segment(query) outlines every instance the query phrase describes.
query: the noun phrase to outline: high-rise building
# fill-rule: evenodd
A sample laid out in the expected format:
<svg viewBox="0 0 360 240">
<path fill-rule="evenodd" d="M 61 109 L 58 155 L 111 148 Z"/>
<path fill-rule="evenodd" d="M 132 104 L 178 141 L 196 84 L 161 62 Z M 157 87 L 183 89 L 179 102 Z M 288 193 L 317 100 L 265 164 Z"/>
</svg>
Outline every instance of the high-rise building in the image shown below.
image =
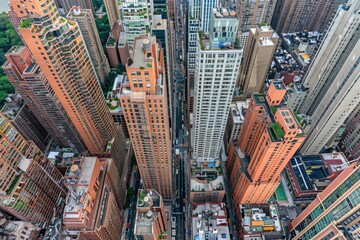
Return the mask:
<svg viewBox="0 0 360 240">
<path fill-rule="evenodd" d="M 163 48 L 164 54 L 164 60 L 166 65 L 165 69 L 167 82 L 168 104 L 168 107 L 169 117 L 173 116 L 172 105 L 173 107 L 173 87 L 174 89 L 173 80 L 173 70 L 172 66 L 173 66 L 171 59 L 172 54 L 170 54 L 171 48 L 170 49 L 171 44 L 170 39 L 171 41 L 171 38 L 168 31 L 167 22 L 169 21 L 162 19 L 154 19 L 153 22 L 151 32 L 156 38 L 156 39 L 161 45 L 162 50 Z"/>
<path fill-rule="evenodd" d="M 117 0 L 103 0 L 103 2 L 105 6 L 106 11 L 109 22 L 110 28 L 113 28 L 116 24 L 120 18 L 118 2 Z"/>
<path fill-rule="evenodd" d="M 290 229 L 290 237 L 295 240 L 300 239 L 330 239 L 328 238 L 345 240 L 350 239 L 360 239 L 359 211 L 360 201 L 360 167 L 359 163 L 354 163 L 347 167 L 322 193 L 318 194 L 314 201 L 291 222 Z"/>
<path fill-rule="evenodd" d="M 56 5 L 57 3 L 57 8 L 63 8 L 64 10 L 65 15 L 68 13 L 73 6 L 79 6 L 83 9 L 91 9 L 92 13 L 95 14 L 95 9 L 92 0 L 55 0 Z"/>
<path fill-rule="evenodd" d="M 153 9 L 154 7 L 153 15 L 161 15 L 161 19 L 166 19 L 168 18 L 167 7 L 167 1 L 165 0 L 157 0 L 153 1 Z M 171 2 L 170 4 L 172 4 Z"/>
<path fill-rule="evenodd" d="M 198 1 L 200 2 L 200 20 L 201 18 L 200 25 L 200 29 L 205 33 L 209 33 L 210 31 L 210 24 L 213 13 L 213 9 L 218 7 L 219 3 L 219 0 L 206 0 L 202 1 Z"/>
<path fill-rule="evenodd" d="M 155 189 L 147 190 L 140 189 L 138 192 L 138 199 L 136 207 L 136 215 L 135 220 L 134 233 L 135 239 L 140 240 L 153 240 L 162 239 L 163 236 L 167 236 L 166 229 L 167 231 L 167 223 L 164 205 L 162 197 Z"/>
<path fill-rule="evenodd" d="M 360 157 L 360 135 L 358 134 L 360 131 L 360 104 L 358 104 L 358 105 L 349 116 L 346 122 L 345 132 L 344 132 L 340 141 L 339 144 L 340 149 L 341 149 L 348 159 L 355 159 Z"/>
<path fill-rule="evenodd" d="M 252 96 L 239 137 L 238 146 L 231 145 L 227 163 L 227 168 L 234 207 L 237 209 L 239 204 L 266 203 L 278 186 L 281 180 L 280 174 L 288 162 L 303 142 L 305 137 L 294 114 L 291 109 L 281 106 L 282 100 L 286 92 L 286 86 L 281 82 L 272 82 L 269 88 L 267 95 L 261 94 L 257 94 Z"/>
<path fill-rule="evenodd" d="M 34 61 L 28 48 L 23 46 L 13 46 L 5 55 L 7 60 L 2 67 L 10 82 L 22 97 L 25 103 L 34 114 L 55 142 L 61 147 L 70 147 L 79 152 L 83 152 L 86 147 L 79 134 L 63 107 L 59 102 L 58 98 L 53 91 L 46 77 L 40 68 L 40 66 Z"/>
<path fill-rule="evenodd" d="M 131 47 L 133 47 L 135 37 L 149 33 L 150 33 L 150 25 L 152 18 L 152 14 L 151 9 L 153 9 L 153 1 L 148 2 L 139 0 L 122 0 L 120 7 L 120 14 L 123 28 L 126 33 L 128 42 Z"/>
<path fill-rule="evenodd" d="M 142 181 L 145 189 L 154 189 L 160 193 L 164 198 L 169 199 L 172 197 L 172 178 L 171 173 L 172 167 L 172 159 L 171 140 L 167 102 L 167 93 L 165 67 L 163 50 L 158 45 L 154 36 L 142 36 L 135 39 L 132 57 L 132 63 L 126 66 L 128 78 L 128 82 L 122 84 L 119 100 L 125 117 L 135 155 L 139 168 Z"/>
<path fill-rule="evenodd" d="M 242 46 L 245 46 L 247 38 L 249 34 L 251 28 L 255 28 L 258 24 L 270 24 L 274 11 L 277 0 L 240 0 L 236 2 L 236 6 L 237 14 L 239 21 L 239 26 L 238 30 L 239 36 L 239 40 Z"/>
<path fill-rule="evenodd" d="M 28 221 L 36 225 L 41 228 L 47 227 L 54 213 L 59 213 L 61 209 L 61 203 L 64 201 L 66 192 L 64 185 L 64 179 L 62 175 L 50 162 L 43 153 L 32 141 L 28 141 L 22 136 L 5 116 L 0 112 L 0 170 L 1 174 L 0 181 L 0 193 L 1 197 L 0 204 L 0 209 L 24 221 Z"/>
<path fill-rule="evenodd" d="M 235 46 L 238 21 L 234 10 L 222 8 L 221 9 L 213 10 L 211 18 L 210 33 L 206 34 L 200 31 L 198 35 L 195 80 L 194 114 L 192 140 L 193 156 L 196 161 L 205 162 L 212 162 L 219 158 L 220 149 L 221 147 L 229 110 L 242 56 L 243 50 Z"/>
<path fill-rule="evenodd" d="M 118 239 L 121 234 L 123 223 L 121 209 L 119 206 L 115 186 L 111 183 L 118 178 L 117 171 L 109 170 L 112 166 L 112 159 L 99 159 L 96 157 L 82 157 L 78 164 L 74 163 L 66 172 L 65 177 L 65 184 L 69 190 L 63 215 L 63 230 L 62 237 L 76 237 L 81 240 L 90 239 L 99 240 Z M 115 179 L 112 178 L 115 174 Z"/>
<path fill-rule="evenodd" d="M 73 6 L 68 13 L 67 18 L 74 21 L 78 23 L 80 30 L 88 51 L 94 68 L 97 75 L 100 81 L 104 84 L 105 79 L 110 71 L 109 63 L 105 55 L 103 48 L 96 25 L 94 17 L 90 9 L 83 9 L 78 6 Z"/>
<path fill-rule="evenodd" d="M 338 11 L 331 24 L 317 53 L 304 78 L 303 87 L 307 92 L 297 110 L 298 113 L 309 115 L 309 121 L 304 129 L 308 136 L 300 150 L 302 154 L 307 155 L 317 154 L 325 147 L 331 147 L 337 145 L 334 141 L 337 137 L 334 137 L 347 118 L 356 107 L 360 100 L 359 91 L 360 93 L 360 36 L 359 32 L 360 20 L 359 16 L 360 8 L 360 1 L 353 0 L 348 2 L 349 5 L 343 5 Z"/>
<path fill-rule="evenodd" d="M 21 0 L 11 0 L 10 3 L 18 17 L 22 19 L 18 30 L 24 41 L 47 81 L 74 125 L 81 138 L 92 155 L 107 156 L 111 155 L 115 160 L 118 169 L 121 174 L 125 156 L 125 152 L 122 145 L 124 145 L 119 129 L 116 128 L 107 107 L 104 96 L 101 90 L 100 84 L 88 53 L 78 25 L 73 21 L 60 16 L 53 0 L 46 3 L 40 0 L 36 0 L 25 2 Z"/>
<path fill-rule="evenodd" d="M 315 31 L 324 32 L 327 28 L 339 5 L 346 2 L 346 0 L 320 0 L 316 1 L 300 0 L 277 0 L 273 17 L 271 24 L 275 29 L 278 33 L 289 32 L 297 32 L 305 30 L 310 31 Z"/>
<path fill-rule="evenodd" d="M 265 82 L 268 72 L 269 67 L 272 61 L 274 52 L 277 46 L 278 38 L 279 38 L 276 32 L 273 31 L 270 26 L 267 25 L 263 26 L 259 26 L 250 29 L 250 33 L 246 44 L 244 50 L 244 54 L 242 63 L 240 69 L 239 75 L 239 79 L 237 84 L 240 88 L 241 93 L 240 98 L 242 100 L 249 98 L 255 93 L 260 93 L 264 91 L 265 86 Z"/>
</svg>

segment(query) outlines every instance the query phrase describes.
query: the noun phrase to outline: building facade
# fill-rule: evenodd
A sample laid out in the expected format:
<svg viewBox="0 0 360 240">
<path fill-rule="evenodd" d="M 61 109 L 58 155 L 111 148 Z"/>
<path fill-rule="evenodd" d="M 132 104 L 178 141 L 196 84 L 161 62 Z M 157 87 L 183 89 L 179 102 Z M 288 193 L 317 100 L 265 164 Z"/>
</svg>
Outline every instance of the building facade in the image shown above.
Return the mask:
<svg viewBox="0 0 360 240">
<path fill-rule="evenodd" d="M 331 147 L 335 146 L 334 137 L 342 126 L 347 118 L 356 107 L 360 100 L 359 94 L 360 90 L 359 76 L 360 72 L 360 36 L 359 32 L 360 20 L 359 14 L 360 8 L 360 2 L 356 1 L 349 1 L 348 5 L 344 5 L 338 10 L 322 43 L 304 79 L 303 88 L 307 89 L 307 93 L 304 98 L 297 112 L 308 115 L 310 120 L 304 130 L 309 135 L 300 150 L 302 154 L 318 154 L 325 147 Z"/>
<path fill-rule="evenodd" d="M 62 175 L 50 162 L 39 148 L 31 141 L 27 141 L 16 129 L 11 122 L 4 114 L 0 113 L 0 168 L 1 172 L 0 189 L 1 198 L 0 203 L 0 209 L 23 221 L 28 221 L 41 228 L 47 227 L 54 213 L 59 213 L 61 209 L 61 202 L 65 199 L 66 191 L 64 185 L 64 179 Z"/>
<path fill-rule="evenodd" d="M 296 0 L 278 0 L 276 5 L 271 24 L 275 29 L 278 33 L 289 32 L 297 32 L 305 30 L 310 31 L 314 31 L 325 32 L 339 5 L 345 3 L 345 0 L 322 0 L 318 1 Z"/>
<path fill-rule="evenodd" d="M 22 19 L 18 30 L 24 41 L 52 89 L 89 151 L 93 155 L 106 156 L 111 155 L 115 160 L 119 171 L 121 173 L 125 157 L 122 140 L 118 130 L 113 123 L 102 92 L 99 79 L 98 79 L 79 28 L 77 24 L 73 21 L 60 16 L 53 0 L 51 0 L 47 3 L 37 0 L 22 3 L 20 0 L 11 0 L 10 3 L 18 17 Z"/>
<path fill-rule="evenodd" d="M 120 14 L 119 10 L 118 1 L 116 0 L 105 0 L 103 1 L 106 11 L 109 22 L 110 28 L 113 28 L 117 23 L 120 19 Z"/>
<path fill-rule="evenodd" d="M 347 119 L 346 124 L 345 131 L 339 143 L 339 147 L 344 153 L 348 159 L 356 159 L 360 157 L 360 136 L 358 133 L 360 130 L 360 104 L 358 104 L 358 105 Z"/>
<path fill-rule="evenodd" d="M 219 158 L 220 149 L 222 144 L 225 128 L 234 90 L 243 51 L 235 46 L 238 21 L 235 12 L 229 9 L 219 9 L 219 12 L 212 12 L 210 32 L 207 36 L 201 31 L 198 36 L 196 59 L 194 110 L 193 130 L 192 137 L 193 158 L 197 161 L 208 161 L 212 162 Z"/>
<path fill-rule="evenodd" d="M 86 147 L 79 134 L 62 105 L 59 102 L 58 98 L 52 89 L 46 77 L 40 68 L 40 66 L 34 61 L 28 48 L 23 46 L 13 46 L 6 54 L 5 56 L 7 60 L 2 67 L 9 80 L 16 90 L 22 97 L 25 103 L 34 114 L 44 127 L 54 141 L 61 147 L 70 147 L 79 152 L 83 152 L 86 148 Z"/>
<path fill-rule="evenodd" d="M 134 0 L 122 0 L 120 6 L 120 13 L 122 24 L 123 29 L 126 33 L 128 42 L 130 47 L 133 47 L 135 37 L 142 35 L 145 35 L 150 32 L 150 24 L 152 20 L 153 12 L 153 1 L 150 2 L 138 0 L 132 1 Z"/>
<path fill-rule="evenodd" d="M 252 96 L 239 137 L 238 146 L 231 145 L 227 163 L 227 168 L 233 200 L 234 208 L 237 209 L 239 204 L 243 204 L 266 203 L 280 183 L 281 179 L 280 174 L 305 139 L 305 137 L 295 116 L 291 109 L 281 106 L 281 103 L 286 91 L 286 89 L 282 82 L 272 82 L 266 96 L 262 94 Z"/>
<path fill-rule="evenodd" d="M 135 39 L 132 57 L 132 64 L 127 65 L 128 82 L 122 84 L 119 100 L 125 117 L 128 130 L 144 186 L 147 189 L 154 189 L 160 193 L 164 198 L 168 199 L 172 198 L 172 178 L 171 174 L 172 168 L 172 154 L 168 107 L 167 106 L 167 93 L 165 67 L 163 51 L 158 45 L 155 37 L 150 37 L 142 36 Z"/>
<path fill-rule="evenodd" d="M 360 237 L 360 227 L 358 222 L 359 218 L 360 194 L 360 166 L 358 163 L 354 163 L 346 168 L 322 193 L 318 194 L 315 200 L 295 219 L 291 222 L 290 229 L 291 233 L 290 237 L 295 240 L 300 239 L 312 239 L 335 238 L 343 240 L 352 239 L 356 239 Z"/>
<path fill-rule="evenodd" d="M 84 9 L 91 9 L 91 11 L 94 15 L 95 13 L 95 9 L 92 0 L 55 0 L 55 4 L 56 3 L 58 8 L 63 8 L 66 15 L 68 13 L 73 6 L 79 6 Z"/>
<path fill-rule="evenodd" d="M 68 168 L 65 174 L 65 184 L 69 190 L 63 215 L 63 230 L 62 235 L 65 239 L 66 236 L 83 240 L 88 239 L 100 240 L 117 239 L 121 234 L 123 223 L 121 209 L 119 206 L 116 191 L 113 184 L 118 178 L 117 171 L 113 171 L 109 168 L 113 167 L 113 159 L 100 159 L 96 157 L 82 157 L 80 161 L 75 163 Z"/>
<path fill-rule="evenodd" d="M 85 43 L 95 71 L 100 81 L 104 83 L 106 78 L 110 71 L 109 63 L 105 55 L 100 39 L 98 32 L 93 14 L 90 9 L 83 9 L 78 6 L 73 6 L 67 15 L 67 18 L 74 21 L 78 23 L 81 33 Z"/>
<path fill-rule="evenodd" d="M 241 64 L 239 75 L 239 79 L 237 84 L 240 88 L 241 93 L 240 98 L 242 100 L 249 98 L 255 93 L 260 93 L 264 91 L 265 86 L 265 82 L 268 72 L 269 67 L 272 61 L 273 55 L 277 46 L 278 38 L 279 38 L 276 32 L 272 30 L 270 26 L 264 25 L 266 26 L 259 26 L 250 29 L 250 33 L 246 44 L 244 50 L 244 55 L 243 60 Z"/>
</svg>

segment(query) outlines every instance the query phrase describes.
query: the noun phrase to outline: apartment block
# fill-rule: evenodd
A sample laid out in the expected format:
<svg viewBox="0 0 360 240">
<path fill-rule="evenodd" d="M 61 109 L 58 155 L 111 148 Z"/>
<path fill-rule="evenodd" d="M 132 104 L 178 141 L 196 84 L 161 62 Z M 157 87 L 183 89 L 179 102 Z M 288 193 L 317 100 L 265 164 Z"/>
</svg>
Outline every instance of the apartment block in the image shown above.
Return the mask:
<svg viewBox="0 0 360 240">
<path fill-rule="evenodd" d="M 255 93 L 260 93 L 264 91 L 265 87 L 265 82 L 275 49 L 276 49 L 278 40 L 279 38 L 276 32 L 272 30 L 270 26 L 264 25 L 266 26 L 258 26 L 255 28 L 251 28 L 247 42 L 244 49 L 244 56 L 241 65 L 239 74 L 239 78 L 237 84 L 240 88 L 241 94 L 239 98 L 240 100 L 244 100 L 251 97 Z"/>
<path fill-rule="evenodd" d="M 31 2 L 22 2 L 22 0 L 11 0 L 10 3 L 18 17 L 23 19 L 18 30 L 23 39 L 25 44 L 28 46 L 32 56 L 38 65 L 44 77 L 72 122 L 89 152 L 93 155 L 102 156 L 106 156 L 110 155 L 115 159 L 118 170 L 121 174 L 125 157 L 125 153 L 122 148 L 123 144 L 119 131 L 113 123 L 102 92 L 99 80 L 94 69 L 79 27 L 74 21 L 61 17 L 60 16 L 53 0 L 50 0 L 47 4 L 39 0 L 34 0 Z"/>
<path fill-rule="evenodd" d="M 66 236 L 79 239 L 95 239 L 99 240 L 116 239 L 121 235 L 122 225 L 122 213 L 118 203 L 117 195 L 111 181 L 116 181 L 110 171 L 116 175 L 118 171 L 113 171 L 109 168 L 113 168 L 113 159 L 100 159 L 96 157 L 82 157 L 79 162 L 74 162 L 72 166 L 68 168 L 65 174 L 65 184 L 69 190 L 63 215 L 63 230 L 62 235 L 65 239 Z"/>
<path fill-rule="evenodd" d="M 282 100 L 285 94 L 286 89 L 282 82 L 272 82 L 269 88 L 267 95 L 253 95 L 250 101 L 249 107 L 247 111 L 244 123 L 241 129 L 239 140 L 237 146 L 231 145 L 227 163 L 227 172 L 229 177 L 230 189 L 233 199 L 234 208 L 237 209 L 239 204 L 265 203 L 275 191 L 281 180 L 280 174 L 305 139 L 305 136 L 297 120 L 296 116 L 291 109 L 281 105 Z"/>
<path fill-rule="evenodd" d="M 46 228 L 54 214 L 60 213 L 61 209 L 61 203 L 65 198 L 66 190 L 64 186 L 64 179 L 62 175 L 49 161 L 40 149 L 31 141 L 26 140 L 16 129 L 12 124 L 10 120 L 6 118 L 4 114 L 0 113 L 0 168 L 1 172 L 0 183 L 0 193 L 2 197 L 0 201 L 0 209 L 5 212 L 21 220 L 30 222 L 41 228 Z"/>
<path fill-rule="evenodd" d="M 78 6 L 73 6 L 67 15 L 67 18 L 76 22 L 77 22 L 79 27 L 88 52 L 97 76 L 102 83 L 104 83 L 105 79 L 110 72 L 110 68 L 109 63 L 105 55 L 100 39 L 93 14 L 90 9 L 83 9 Z"/>
<path fill-rule="evenodd" d="M 196 161 L 203 162 L 213 162 L 219 158 L 220 149 L 222 144 L 225 128 L 234 90 L 243 51 L 236 43 L 236 36 L 238 20 L 234 10 L 222 8 L 213 10 L 211 18 L 211 25 L 209 35 L 199 31 L 197 44 L 194 101 L 194 111 L 192 137 L 191 141 L 193 152 L 193 157 Z"/>
<path fill-rule="evenodd" d="M 2 234 L 1 234 L 4 239 L 15 240 L 15 239 L 19 239 L 24 240 L 22 239 L 31 240 L 35 240 L 39 238 L 40 228 L 28 222 L 24 221 L 20 221 L 11 219 L 11 217 L 3 213 L 0 213 L 0 230 Z"/>
<path fill-rule="evenodd" d="M 328 237 L 344 240 L 351 239 L 356 239 L 360 237 L 360 230 L 359 221 L 360 215 L 359 211 L 360 201 L 360 165 L 355 162 L 345 169 L 342 172 L 322 193 L 318 194 L 315 200 L 295 219 L 291 223 L 290 227 L 291 239 L 320 239 Z"/>
<path fill-rule="evenodd" d="M 53 91 L 46 77 L 38 64 L 34 61 L 28 48 L 23 46 L 13 46 L 6 54 L 5 56 L 7 60 L 2 67 L 10 82 L 22 97 L 25 103 L 46 130 L 53 140 L 61 147 L 70 147 L 79 152 L 83 152 L 86 147 L 73 123 L 64 108 L 59 102 L 59 99 Z"/>
<path fill-rule="evenodd" d="M 138 199 L 136 207 L 136 215 L 135 220 L 134 233 L 135 239 L 140 240 L 154 240 L 161 239 L 167 236 L 167 223 L 164 205 L 162 197 L 156 190 L 146 190 L 140 189 L 138 192 Z"/>
<path fill-rule="evenodd" d="M 134 43 L 135 37 L 136 37 L 150 33 L 150 24 L 152 17 L 153 1 L 149 2 L 137 0 L 133 1 L 134 0 L 123 0 L 120 4 L 120 13 L 122 24 L 123 29 L 127 36 L 127 38 L 130 48 L 132 48 Z"/>
<path fill-rule="evenodd" d="M 297 32 L 305 30 L 310 31 L 315 31 L 324 32 L 326 31 L 331 20 L 334 16 L 339 5 L 345 3 L 345 0 L 321 0 L 317 1 L 297 0 L 278 0 L 274 11 L 273 18 L 271 24 L 275 29 L 278 33 L 289 32 Z"/>
<path fill-rule="evenodd" d="M 23 100 L 20 95 L 20 94 L 16 93 L 11 96 L 7 97 L 11 99 L 11 101 L 4 102 L 4 106 L 1 110 L 5 116 L 9 119 L 16 128 L 23 136 L 25 139 L 34 141 L 34 143 L 41 149 L 39 150 L 45 151 L 47 145 L 51 140 L 51 138 L 46 130 L 38 119 L 35 115 L 29 108 L 26 104 L 23 104 Z"/>
<path fill-rule="evenodd" d="M 135 39 L 132 57 L 132 63 L 126 66 L 128 81 L 121 85 L 121 91 L 119 99 L 125 118 L 130 137 L 145 189 L 154 189 L 166 199 L 172 198 L 172 178 L 171 173 L 172 167 L 172 160 L 171 139 L 169 123 L 169 116 L 167 102 L 167 92 L 165 66 L 163 50 L 159 46 L 156 41 L 156 37 L 150 36 L 142 36 Z"/>
<path fill-rule="evenodd" d="M 356 107 L 360 101 L 360 86 L 359 82 L 360 64 L 360 37 L 358 28 L 360 25 L 359 10 L 360 12 L 360 2 L 356 1 L 348 1 L 347 5 L 342 5 L 337 12 L 311 65 L 304 78 L 303 87 L 307 92 L 297 112 L 308 115 L 310 119 L 304 129 L 308 136 L 300 150 L 303 155 L 308 155 L 317 154 L 324 148 L 336 146 L 338 142 L 336 142 L 338 132 L 348 117 Z"/>
</svg>

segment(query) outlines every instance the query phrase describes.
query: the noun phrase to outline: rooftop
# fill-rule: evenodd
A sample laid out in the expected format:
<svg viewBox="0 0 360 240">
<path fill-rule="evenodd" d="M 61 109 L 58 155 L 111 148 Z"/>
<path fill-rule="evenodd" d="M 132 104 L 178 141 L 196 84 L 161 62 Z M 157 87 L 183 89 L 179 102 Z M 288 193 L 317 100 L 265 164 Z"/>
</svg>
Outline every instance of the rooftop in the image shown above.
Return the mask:
<svg viewBox="0 0 360 240">
<path fill-rule="evenodd" d="M 147 63 L 153 63 L 153 57 L 155 56 L 151 56 L 152 52 L 152 45 L 157 43 L 156 42 L 156 37 L 152 36 L 141 36 L 137 38 L 135 38 L 134 43 L 133 50 L 133 54 L 132 58 L 133 62 L 129 67 L 134 68 L 145 68 L 147 67 Z M 144 50 L 151 52 L 150 56 L 146 56 Z"/>
<path fill-rule="evenodd" d="M 234 9 L 230 8 L 214 8 L 212 9 L 214 17 L 218 19 L 221 18 L 237 18 L 236 13 L 236 11 Z"/>
<path fill-rule="evenodd" d="M 299 156 L 293 157 L 289 163 L 290 169 L 290 173 L 296 181 L 297 186 L 299 191 L 320 191 L 324 189 L 341 171 L 348 166 L 346 158 L 343 153 L 339 152 L 340 153 L 326 153 L 317 155 L 305 156 Z"/>
<path fill-rule="evenodd" d="M 153 20 L 153 23 L 152 28 L 155 29 L 167 29 L 167 21 L 164 19 L 155 19 L 157 20 Z"/>
<path fill-rule="evenodd" d="M 242 51 L 242 47 L 241 47 L 239 42 L 236 38 L 236 42 L 232 43 L 233 42 L 228 42 L 222 45 L 218 48 L 211 48 L 211 41 L 209 35 L 201 31 L 199 31 L 198 34 L 199 39 L 198 40 L 202 51 Z"/>
<path fill-rule="evenodd" d="M 239 124 L 244 122 L 245 118 L 245 114 L 249 104 L 249 100 L 245 100 L 247 101 L 238 101 L 234 103 L 233 102 L 230 106 L 231 115 L 233 119 L 233 123 L 235 124 Z"/>
<path fill-rule="evenodd" d="M 282 233 L 282 229 L 279 214 L 276 205 L 268 204 L 254 205 L 256 204 L 248 204 L 246 205 L 240 205 L 240 210 L 243 217 L 242 222 L 242 226 L 244 230 L 245 235 L 249 234 L 253 234 L 260 233 L 264 235 L 271 234 L 274 238 L 272 239 L 279 239 L 273 233 Z"/>
<path fill-rule="evenodd" d="M 229 228 L 228 228 L 226 211 L 226 207 L 224 203 L 219 203 L 207 202 L 205 203 L 194 204 L 192 219 L 192 227 L 193 231 L 192 232 L 194 240 L 204 240 L 206 239 L 211 240 L 230 239 Z"/>
<path fill-rule="evenodd" d="M 204 171 L 198 170 L 200 171 L 195 171 L 195 177 L 191 179 L 190 186 L 191 184 L 191 191 L 194 192 L 198 192 L 217 191 L 223 191 L 224 189 L 224 178 L 222 175 L 218 175 L 216 172 L 212 171 Z"/>
<path fill-rule="evenodd" d="M 120 32 L 118 44 L 119 47 L 122 47 L 126 44 L 127 40 L 126 33 L 124 32 Z"/>
<path fill-rule="evenodd" d="M 162 198 L 155 190 L 151 190 L 147 191 L 143 189 L 139 189 L 138 194 L 138 198 L 136 215 L 134 231 L 135 235 L 153 235 L 153 222 L 158 215 L 158 210 L 153 208 L 160 208 L 162 205 Z"/>
</svg>

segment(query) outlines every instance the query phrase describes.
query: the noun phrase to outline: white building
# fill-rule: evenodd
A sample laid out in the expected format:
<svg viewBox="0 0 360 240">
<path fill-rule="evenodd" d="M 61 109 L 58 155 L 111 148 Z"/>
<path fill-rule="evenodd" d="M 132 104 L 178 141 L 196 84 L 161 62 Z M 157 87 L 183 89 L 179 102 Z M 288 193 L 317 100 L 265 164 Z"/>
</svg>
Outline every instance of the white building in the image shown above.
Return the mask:
<svg viewBox="0 0 360 240">
<path fill-rule="evenodd" d="M 194 98 L 194 111 L 192 141 L 194 160 L 202 162 L 212 162 L 219 158 L 220 149 L 221 147 L 228 116 L 229 110 L 242 57 L 243 50 L 235 46 L 236 34 L 230 35 L 216 48 L 210 36 L 214 36 L 212 28 L 209 35 L 200 32 L 198 36 L 198 41 L 196 57 L 195 85 Z M 212 18 L 214 29 L 221 29 L 221 31 L 229 31 L 233 21 L 237 22 L 237 17 L 231 14 L 232 10 L 227 10 L 225 16 L 222 8 L 217 11 L 212 13 Z M 237 28 L 232 30 L 236 32 Z"/>
<path fill-rule="evenodd" d="M 305 77 L 303 87 L 308 90 L 298 110 L 298 113 L 303 113 L 310 116 L 311 123 L 304 128 L 308 136 L 300 150 L 303 155 L 318 154 L 325 146 L 329 147 L 334 146 L 334 140 L 338 139 L 335 135 L 348 117 L 360 101 L 360 36 L 359 32 L 360 20 L 360 2 L 356 0 L 350 0 L 346 5 L 342 5 L 339 9 L 330 25 L 330 27 Z"/>
<path fill-rule="evenodd" d="M 120 4 L 120 14 L 123 28 L 126 33 L 128 42 L 132 48 L 134 42 L 134 38 L 140 35 L 144 35 L 150 32 L 150 23 L 152 19 L 153 8 L 152 1 L 138 0 L 121 0 Z"/>
</svg>

